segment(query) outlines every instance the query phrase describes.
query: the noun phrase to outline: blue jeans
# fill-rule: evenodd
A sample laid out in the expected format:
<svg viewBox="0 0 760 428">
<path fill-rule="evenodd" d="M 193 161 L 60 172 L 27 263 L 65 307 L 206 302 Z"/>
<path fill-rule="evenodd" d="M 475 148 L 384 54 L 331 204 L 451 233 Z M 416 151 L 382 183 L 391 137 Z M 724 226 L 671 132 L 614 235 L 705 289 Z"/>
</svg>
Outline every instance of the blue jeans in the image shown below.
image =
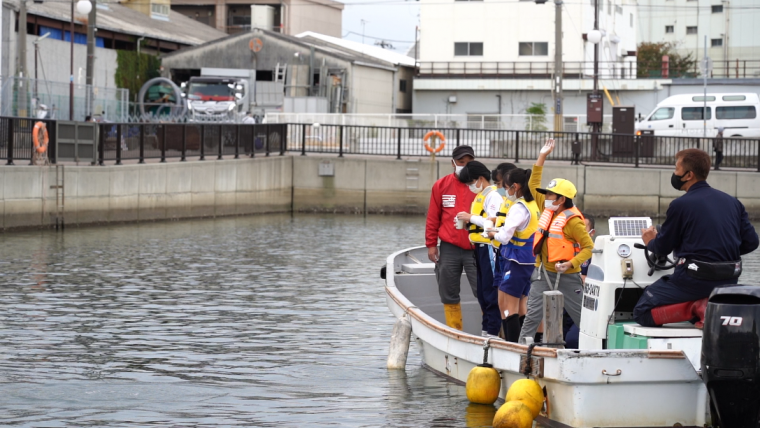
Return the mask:
<svg viewBox="0 0 760 428">
<path fill-rule="evenodd" d="M 482 312 L 482 330 L 494 335 L 498 335 L 501 325 L 501 317 L 499 312 L 498 299 L 498 289 L 494 283 L 494 274 L 491 263 L 491 258 L 493 254 L 492 247 L 487 244 L 475 244 L 475 258 L 477 270 L 477 296 Z"/>
</svg>

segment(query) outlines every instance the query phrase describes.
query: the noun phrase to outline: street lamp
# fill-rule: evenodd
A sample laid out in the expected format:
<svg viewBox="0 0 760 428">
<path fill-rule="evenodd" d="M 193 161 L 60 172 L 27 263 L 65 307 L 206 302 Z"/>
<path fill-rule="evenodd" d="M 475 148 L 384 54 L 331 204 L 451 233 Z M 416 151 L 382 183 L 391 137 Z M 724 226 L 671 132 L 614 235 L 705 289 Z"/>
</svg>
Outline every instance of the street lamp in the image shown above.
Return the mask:
<svg viewBox="0 0 760 428">
<path fill-rule="evenodd" d="M 73 120 L 74 104 L 74 40 L 75 36 L 74 27 L 74 11 L 75 5 L 74 0 L 71 0 L 71 10 L 70 33 L 70 88 L 69 111 L 69 120 Z M 92 9 L 92 3 L 88 0 L 79 0 L 76 4 L 76 9 L 80 14 L 87 15 Z"/>
</svg>

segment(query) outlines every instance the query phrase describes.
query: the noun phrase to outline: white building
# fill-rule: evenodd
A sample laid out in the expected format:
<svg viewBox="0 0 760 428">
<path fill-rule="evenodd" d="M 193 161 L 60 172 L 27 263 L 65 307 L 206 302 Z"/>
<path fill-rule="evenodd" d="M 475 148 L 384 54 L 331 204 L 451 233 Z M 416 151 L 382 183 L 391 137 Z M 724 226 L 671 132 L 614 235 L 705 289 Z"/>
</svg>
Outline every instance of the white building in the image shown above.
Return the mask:
<svg viewBox="0 0 760 428">
<path fill-rule="evenodd" d="M 669 42 L 676 45 L 678 53 L 683 54 L 691 53 L 695 59 L 700 59 L 704 56 L 705 36 L 707 39 L 708 55 L 714 62 L 713 77 L 743 77 L 750 78 L 760 76 L 760 33 L 754 27 L 760 18 L 760 9 L 756 0 L 639 0 L 640 24 L 640 40 L 646 42 Z"/>
<path fill-rule="evenodd" d="M 414 112 L 469 115 L 482 114 L 522 114 L 533 102 L 546 104 L 552 114 L 555 41 L 555 4 L 551 0 L 543 4 L 527 1 L 484 0 L 480 1 L 443 0 L 421 0 L 419 70 L 414 86 Z M 600 45 L 600 88 L 605 87 L 618 96 L 624 91 L 651 91 L 657 88 L 657 82 L 650 80 L 636 80 L 636 58 L 638 22 L 636 0 L 599 0 L 599 28 L 605 34 Z M 594 0 L 566 1 L 562 8 L 562 42 L 564 115 L 583 115 L 586 110 L 586 96 L 593 88 L 594 45 L 586 40 L 586 36 L 594 27 Z M 607 101 L 605 111 L 610 111 Z"/>
<path fill-rule="evenodd" d="M 471 1 L 447 0 L 421 0 L 420 51 L 421 73 L 442 74 L 457 74 L 466 69 L 469 74 L 482 74 L 480 65 L 490 74 L 508 75 L 513 74 L 539 74 L 554 65 L 555 7 L 552 0 L 540 6 L 532 1 L 508 2 L 497 0 Z M 634 0 L 600 0 L 600 29 L 606 32 L 600 55 L 600 62 L 635 62 L 635 58 L 628 57 L 636 51 L 636 9 Z M 569 67 L 577 68 L 580 63 L 593 61 L 593 44 L 584 41 L 584 35 L 593 30 L 594 18 L 593 1 L 586 0 L 582 2 L 567 2 L 563 6 L 563 61 L 567 63 L 565 73 Z"/>
</svg>

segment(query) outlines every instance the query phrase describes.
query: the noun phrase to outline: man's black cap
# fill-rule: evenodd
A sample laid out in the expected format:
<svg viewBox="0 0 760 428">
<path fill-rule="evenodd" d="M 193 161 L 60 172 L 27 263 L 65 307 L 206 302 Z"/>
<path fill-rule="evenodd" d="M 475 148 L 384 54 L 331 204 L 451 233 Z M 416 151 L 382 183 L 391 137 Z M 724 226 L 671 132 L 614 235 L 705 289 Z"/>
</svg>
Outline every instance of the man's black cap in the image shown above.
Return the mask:
<svg viewBox="0 0 760 428">
<path fill-rule="evenodd" d="M 452 153 L 452 159 L 458 160 L 468 155 L 474 159 L 475 157 L 474 151 L 472 147 L 466 145 L 462 145 L 455 148 Z"/>
</svg>

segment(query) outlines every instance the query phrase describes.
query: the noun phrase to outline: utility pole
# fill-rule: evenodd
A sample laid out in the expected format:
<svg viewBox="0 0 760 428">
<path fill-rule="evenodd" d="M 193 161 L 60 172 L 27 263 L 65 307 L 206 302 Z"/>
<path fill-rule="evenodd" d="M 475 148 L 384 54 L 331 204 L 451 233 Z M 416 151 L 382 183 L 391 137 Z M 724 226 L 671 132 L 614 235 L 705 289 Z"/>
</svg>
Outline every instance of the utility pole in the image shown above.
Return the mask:
<svg viewBox="0 0 760 428">
<path fill-rule="evenodd" d="M 554 128 L 555 132 L 563 131 L 563 117 L 562 104 L 563 100 L 562 93 L 562 78 L 563 74 L 562 51 L 562 0 L 555 0 L 555 56 L 554 71 L 555 79 L 554 98 L 555 102 Z"/>
<path fill-rule="evenodd" d="M 92 116 L 93 114 L 94 93 L 93 82 L 94 70 L 95 48 L 96 40 L 95 36 L 96 26 L 96 0 L 90 0 L 92 3 L 92 8 L 89 14 L 88 20 L 87 37 L 87 50 L 86 73 L 87 109 L 85 114 Z"/>
<path fill-rule="evenodd" d="M 74 27 L 74 0 L 71 0 L 71 6 L 70 10 L 71 14 L 70 29 L 70 80 L 69 103 L 69 120 L 73 122 L 74 114 L 74 40 L 75 36 Z"/>
<path fill-rule="evenodd" d="M 594 96 L 599 96 L 599 84 L 598 80 L 599 72 L 599 43 L 594 43 L 593 86 L 593 92 Z M 598 151 L 598 147 L 599 133 L 601 129 L 601 124 L 597 122 L 592 124 L 592 160 L 596 159 Z M 594 30 L 599 32 L 599 0 L 594 0 Z"/>
<path fill-rule="evenodd" d="M 26 100 L 27 89 L 23 84 L 25 78 L 28 78 L 26 70 L 27 66 L 26 55 L 27 48 L 26 43 L 26 31 L 27 15 L 26 0 L 21 0 L 19 9 L 18 40 L 18 63 L 17 70 L 18 76 L 22 79 L 19 87 L 18 98 L 19 96 L 18 115 L 21 117 L 25 117 L 27 113 L 27 98 Z"/>
<path fill-rule="evenodd" d="M 365 26 L 367 22 L 367 21 L 363 19 L 360 20 L 362 27 L 362 43 L 363 45 L 365 41 L 364 37 L 365 31 Z"/>
</svg>

